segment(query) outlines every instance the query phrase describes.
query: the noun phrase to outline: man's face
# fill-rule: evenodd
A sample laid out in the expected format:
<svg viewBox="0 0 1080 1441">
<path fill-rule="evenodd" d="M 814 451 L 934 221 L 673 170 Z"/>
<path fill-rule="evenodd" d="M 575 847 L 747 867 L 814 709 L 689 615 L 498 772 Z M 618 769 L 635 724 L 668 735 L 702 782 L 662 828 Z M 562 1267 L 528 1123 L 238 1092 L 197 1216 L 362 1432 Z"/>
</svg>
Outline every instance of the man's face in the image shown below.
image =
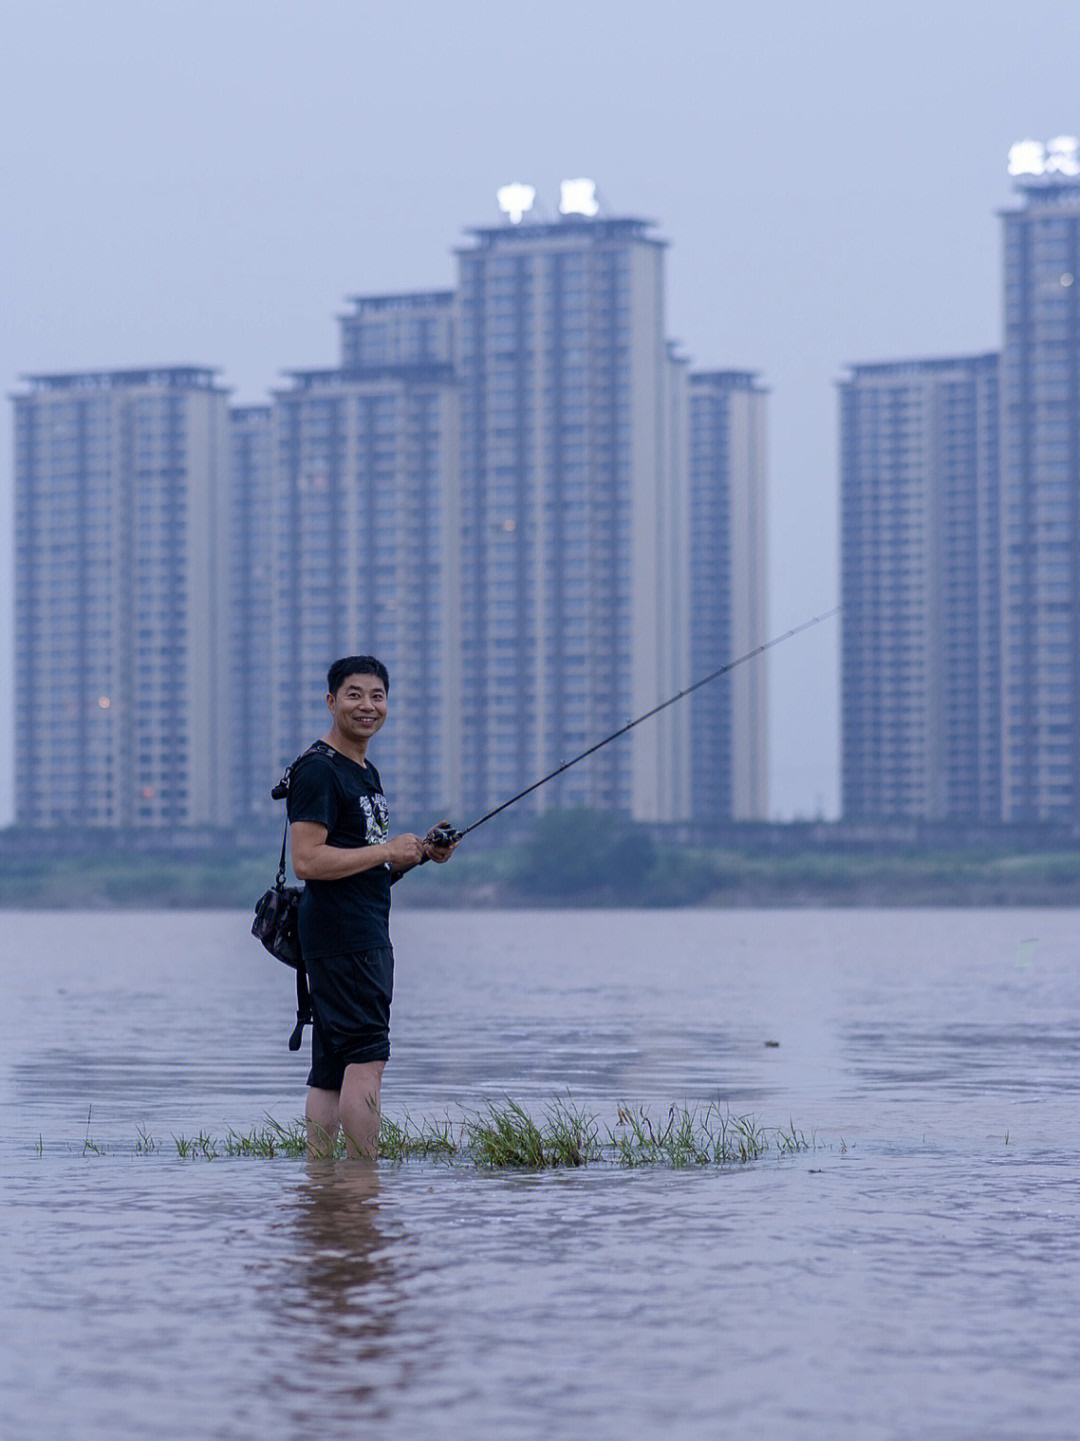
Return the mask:
<svg viewBox="0 0 1080 1441">
<path fill-rule="evenodd" d="M 327 703 L 339 732 L 353 741 L 369 740 L 381 727 L 387 716 L 387 693 L 382 681 L 377 675 L 353 674 L 345 679 L 336 693 L 327 695 Z"/>
</svg>

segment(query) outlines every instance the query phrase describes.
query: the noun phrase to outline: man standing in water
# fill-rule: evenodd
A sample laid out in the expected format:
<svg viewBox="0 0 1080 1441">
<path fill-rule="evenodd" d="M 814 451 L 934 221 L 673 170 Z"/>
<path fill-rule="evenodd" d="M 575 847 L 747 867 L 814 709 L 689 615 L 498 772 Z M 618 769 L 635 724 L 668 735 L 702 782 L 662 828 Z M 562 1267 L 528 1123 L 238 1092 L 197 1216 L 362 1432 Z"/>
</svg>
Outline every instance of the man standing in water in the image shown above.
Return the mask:
<svg viewBox="0 0 1080 1441">
<path fill-rule="evenodd" d="M 305 884 L 299 912 L 299 933 L 312 1001 L 312 1057 L 306 1113 L 309 1152 L 327 1154 L 341 1125 L 351 1157 L 375 1157 L 379 1135 L 382 1073 L 389 1054 L 389 1016 L 393 985 L 393 958 L 388 929 L 391 881 L 425 860 L 446 862 L 455 847 L 408 833 L 389 838 L 389 812 L 378 773 L 365 756 L 370 741 L 387 719 L 389 683 L 387 668 L 372 656 L 350 656 L 334 662 L 328 671 L 326 703 L 333 719 L 330 731 L 296 762 L 289 777 L 288 802 L 293 870 Z"/>
</svg>

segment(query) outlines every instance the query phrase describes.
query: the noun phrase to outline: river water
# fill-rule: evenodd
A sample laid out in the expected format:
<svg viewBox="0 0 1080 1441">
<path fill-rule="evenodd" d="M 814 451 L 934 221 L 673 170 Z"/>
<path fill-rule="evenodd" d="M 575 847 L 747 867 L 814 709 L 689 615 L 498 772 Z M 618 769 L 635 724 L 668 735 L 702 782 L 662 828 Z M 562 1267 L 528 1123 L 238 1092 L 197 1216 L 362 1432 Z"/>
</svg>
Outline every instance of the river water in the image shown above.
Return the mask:
<svg viewBox="0 0 1080 1441">
<path fill-rule="evenodd" d="M 709 1102 L 807 1135 L 811 1149 L 728 1169 L 490 1173 L 428 1161 L 370 1167 L 283 1159 L 182 1160 L 172 1139 L 300 1116 L 307 1060 L 288 1054 L 291 974 L 264 954 L 239 913 L 3 914 L 5 990 L 2 1109 L 3 1245 L 0 1249 L 1 1435 L 8 1441 L 144 1441 L 148 1438 L 552 1438 L 826 1438 L 830 1441 L 1061 1438 L 1080 1436 L 1080 977 L 1076 911 L 877 911 L 433 913 L 396 904 L 397 998 L 383 1109 L 394 1119 L 455 1117 L 509 1097 L 537 1113 L 565 1094 L 614 1125 L 618 1106 Z"/>
</svg>

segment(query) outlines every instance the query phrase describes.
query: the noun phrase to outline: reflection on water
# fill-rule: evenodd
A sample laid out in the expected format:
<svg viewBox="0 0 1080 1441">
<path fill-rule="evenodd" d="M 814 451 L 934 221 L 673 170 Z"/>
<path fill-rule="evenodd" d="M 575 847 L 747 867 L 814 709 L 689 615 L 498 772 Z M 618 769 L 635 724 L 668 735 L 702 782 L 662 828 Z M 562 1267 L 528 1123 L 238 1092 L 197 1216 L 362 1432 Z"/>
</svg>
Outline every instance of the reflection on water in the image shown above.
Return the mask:
<svg viewBox="0 0 1080 1441">
<path fill-rule="evenodd" d="M 379 1398 L 389 1387 L 400 1386 L 413 1359 L 398 1334 L 404 1284 L 400 1257 L 409 1251 L 399 1223 L 381 1213 L 379 1168 L 369 1163 L 343 1164 L 330 1161 L 304 1161 L 305 1174 L 282 1217 L 277 1245 L 296 1262 L 278 1268 L 264 1280 L 264 1305 L 283 1335 L 295 1329 L 312 1340 L 301 1389 L 332 1390 L 341 1402 L 361 1406 L 365 1412 L 377 1411 Z"/>
<path fill-rule="evenodd" d="M 378 1341 L 387 1334 L 393 1310 L 394 1288 L 386 1231 L 379 1226 L 379 1175 L 377 1166 L 366 1163 L 343 1166 L 331 1161 L 305 1162 L 307 1176 L 294 1195 L 287 1221 L 296 1255 L 304 1259 L 291 1280 L 279 1289 L 282 1313 L 298 1309 L 326 1326 L 328 1335 Z"/>
<path fill-rule="evenodd" d="M 395 1302 L 398 1298 L 388 1223 L 379 1217 L 379 1168 L 366 1162 L 344 1167 L 334 1161 L 303 1161 L 308 1174 L 294 1195 L 287 1217 L 287 1243 L 304 1262 L 275 1289 L 275 1302 L 285 1317 L 296 1313 L 326 1329 L 326 1337 L 355 1340 L 379 1352 L 394 1331 Z"/>
<path fill-rule="evenodd" d="M 172 1138 L 298 1116 L 307 1062 L 284 1049 L 291 1011 L 288 977 L 251 943 L 245 916 L 96 916 L 81 919 L 73 953 L 70 917 L 6 916 L 12 955 L 36 957 L 9 976 L 0 1157 L 10 1240 L 0 1251 L 0 1320 L 4 1333 L 0 1436 L 64 1441 L 303 1439 L 313 1434 L 540 1441 L 554 1437 L 773 1438 L 1072 1438 L 1079 1412 L 1076 1213 L 1079 999 L 1072 947 L 1077 917 L 1066 913 L 609 913 L 574 916 L 412 915 L 400 908 L 393 1054 L 383 1095 L 390 1114 L 440 1117 L 511 1097 L 537 1109 L 566 1093 L 613 1122 L 617 1103 L 713 1102 L 818 1136 L 816 1151 L 733 1171 L 488 1175 L 435 1162 L 382 1167 L 306 1161 L 180 1161 Z"/>
</svg>

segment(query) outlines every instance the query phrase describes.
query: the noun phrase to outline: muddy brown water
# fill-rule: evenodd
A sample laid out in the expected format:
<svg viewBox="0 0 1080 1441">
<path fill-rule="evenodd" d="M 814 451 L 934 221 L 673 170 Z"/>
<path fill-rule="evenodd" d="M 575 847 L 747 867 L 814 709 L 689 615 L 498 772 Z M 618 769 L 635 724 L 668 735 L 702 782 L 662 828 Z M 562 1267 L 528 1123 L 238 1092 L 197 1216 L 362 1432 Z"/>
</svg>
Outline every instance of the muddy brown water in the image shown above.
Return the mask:
<svg viewBox="0 0 1080 1441">
<path fill-rule="evenodd" d="M 172 1139 L 300 1115 L 306 1061 L 287 1053 L 291 978 L 246 935 L 248 917 L 234 913 L 4 914 L 4 974 L 0 1435 L 12 1441 L 143 1441 L 147 1438 L 548 1438 L 920 1438 L 1075 1438 L 1080 1432 L 1080 1012 L 1077 911 L 432 913 L 397 904 L 393 1055 L 383 1098 L 390 1117 L 455 1117 L 510 1097 L 536 1112 L 565 1094 L 613 1125 L 619 1104 L 716 1103 L 767 1127 L 794 1125 L 814 1144 L 803 1153 L 730 1169 L 488 1174 L 429 1161 L 364 1168 L 284 1159 L 181 1160 Z M 137 1155 L 140 1134 L 159 1144 Z"/>
</svg>

